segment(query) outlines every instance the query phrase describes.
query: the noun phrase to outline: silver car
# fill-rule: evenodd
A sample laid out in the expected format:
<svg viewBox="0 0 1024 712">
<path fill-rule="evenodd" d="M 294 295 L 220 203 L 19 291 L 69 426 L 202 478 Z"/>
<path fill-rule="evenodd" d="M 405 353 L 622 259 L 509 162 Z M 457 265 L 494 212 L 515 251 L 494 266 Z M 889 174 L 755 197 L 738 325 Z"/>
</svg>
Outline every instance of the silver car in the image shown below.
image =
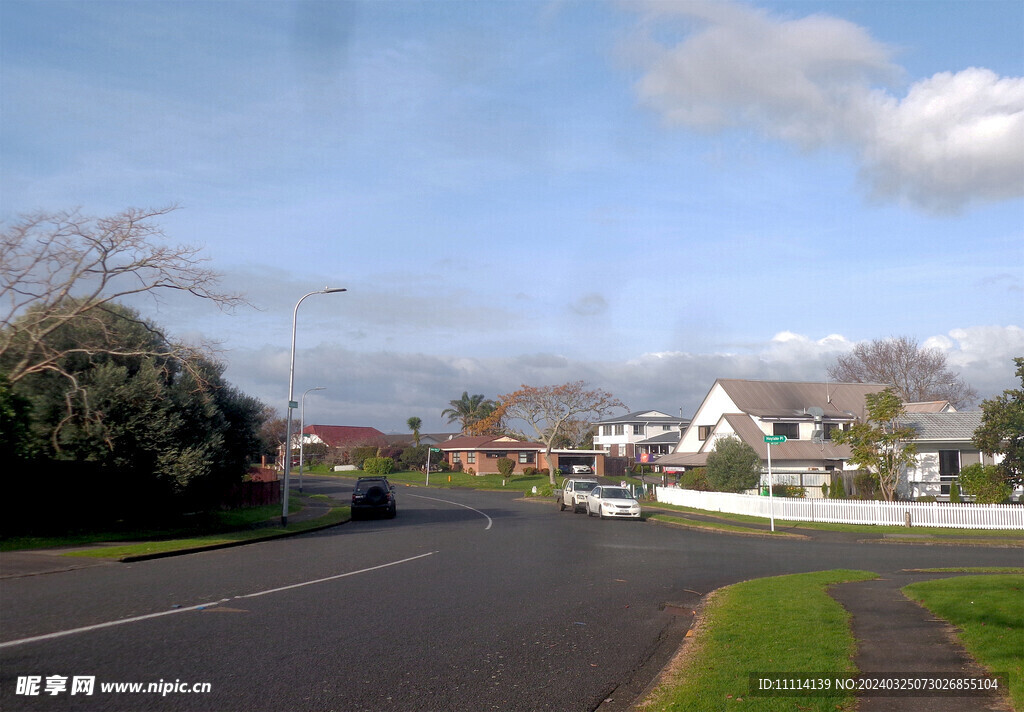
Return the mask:
<svg viewBox="0 0 1024 712">
<path fill-rule="evenodd" d="M 623 518 L 640 519 L 641 513 L 641 507 L 639 503 L 632 495 L 628 489 L 617 486 L 600 486 L 595 488 L 587 495 L 586 506 L 588 516 L 598 515 L 601 519 L 610 518 Z"/>
</svg>

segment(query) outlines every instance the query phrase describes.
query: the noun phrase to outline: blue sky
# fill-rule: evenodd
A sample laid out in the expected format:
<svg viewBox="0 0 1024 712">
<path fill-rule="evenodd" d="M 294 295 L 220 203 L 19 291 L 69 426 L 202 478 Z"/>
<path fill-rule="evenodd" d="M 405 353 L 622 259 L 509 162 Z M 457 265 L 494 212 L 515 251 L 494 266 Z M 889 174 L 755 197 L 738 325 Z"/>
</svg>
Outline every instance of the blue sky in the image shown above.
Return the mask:
<svg viewBox="0 0 1024 712">
<path fill-rule="evenodd" d="M 27 211 L 80 206 L 88 215 L 178 204 L 162 225 L 172 241 L 200 245 L 229 288 L 243 291 L 257 308 L 228 314 L 175 297 L 135 305 L 179 337 L 219 339 L 231 382 L 284 409 L 292 306 L 303 294 L 326 285 L 347 287 L 347 294 L 310 297 L 300 311 L 295 390 L 325 386 L 307 401 L 307 420 L 401 431 L 408 416 L 420 416 L 429 431 L 445 428 L 439 412 L 464 390 L 493 397 L 519 387 L 584 379 L 619 396 L 631 409 L 657 408 L 690 416 L 716 377 L 824 379 L 826 364 L 858 341 L 903 334 L 944 350 L 953 366 L 986 397 L 1014 384 L 1011 357 L 1024 354 L 1024 9 L 1020 2 L 696 2 L 25 2 L 5 0 L 0 6 L 0 215 L 6 222 Z"/>
</svg>

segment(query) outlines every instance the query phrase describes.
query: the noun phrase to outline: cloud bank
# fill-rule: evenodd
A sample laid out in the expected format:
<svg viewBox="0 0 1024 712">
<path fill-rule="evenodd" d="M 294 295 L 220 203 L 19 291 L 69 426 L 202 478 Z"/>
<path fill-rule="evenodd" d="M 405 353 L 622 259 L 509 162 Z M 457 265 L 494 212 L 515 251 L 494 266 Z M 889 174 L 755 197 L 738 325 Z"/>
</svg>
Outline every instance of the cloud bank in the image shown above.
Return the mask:
<svg viewBox="0 0 1024 712">
<path fill-rule="evenodd" d="M 873 39 L 866 30 L 850 22 L 823 14 L 784 20 L 757 8 L 716 0 L 712 2 L 652 3 L 644 5 L 644 20 L 631 52 L 643 71 L 634 88 L 641 103 L 661 115 L 669 125 L 701 130 L 745 128 L 806 148 L 840 147 L 854 153 L 872 198 L 903 202 L 932 213 L 953 213 L 974 203 L 1024 197 L 1024 77 L 1001 77 L 988 69 L 971 67 L 957 72 L 943 72 L 912 84 L 901 98 L 889 89 L 904 73 L 892 60 L 893 49 Z M 663 33 L 666 21 L 682 26 L 682 40 L 655 40 L 655 32 Z"/>
</svg>

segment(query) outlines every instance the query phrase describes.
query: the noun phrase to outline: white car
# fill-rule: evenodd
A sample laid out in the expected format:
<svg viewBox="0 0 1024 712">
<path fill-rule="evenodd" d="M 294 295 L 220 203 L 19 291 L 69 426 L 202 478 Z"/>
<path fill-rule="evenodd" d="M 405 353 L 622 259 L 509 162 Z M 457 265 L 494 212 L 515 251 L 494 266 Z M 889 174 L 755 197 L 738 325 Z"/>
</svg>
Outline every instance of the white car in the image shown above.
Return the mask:
<svg viewBox="0 0 1024 712">
<path fill-rule="evenodd" d="M 586 465 L 572 465 L 572 474 L 576 475 L 579 474 L 591 474 L 592 470 L 590 466 Z"/>
<path fill-rule="evenodd" d="M 628 489 L 617 486 L 601 486 L 594 488 L 586 497 L 586 507 L 588 516 L 598 515 L 602 518 L 626 518 L 639 519 L 641 515 L 641 507 L 637 500 L 632 496 Z"/>
<path fill-rule="evenodd" d="M 556 500 L 561 512 L 570 507 L 574 513 L 581 509 L 585 509 L 586 503 L 586 495 L 598 485 L 597 481 L 593 479 L 583 479 L 569 478 L 563 484 L 563 488 L 556 493 Z"/>
</svg>

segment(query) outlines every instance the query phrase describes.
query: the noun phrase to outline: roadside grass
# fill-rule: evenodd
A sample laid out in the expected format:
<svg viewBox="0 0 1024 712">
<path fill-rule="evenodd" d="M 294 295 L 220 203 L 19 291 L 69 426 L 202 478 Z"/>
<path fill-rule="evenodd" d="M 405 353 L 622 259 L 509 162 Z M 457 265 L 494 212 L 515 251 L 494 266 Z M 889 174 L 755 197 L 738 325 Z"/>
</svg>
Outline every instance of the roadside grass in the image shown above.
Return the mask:
<svg viewBox="0 0 1024 712">
<path fill-rule="evenodd" d="M 894 525 L 864 525 L 793 521 L 775 518 L 776 528 L 783 527 L 790 529 L 805 529 L 854 533 L 897 534 L 925 535 L 938 538 L 961 538 L 977 537 L 989 539 L 1008 539 L 1019 540 L 1024 544 L 1024 530 L 962 529 L 916 526 L 910 528 Z M 732 514 L 659 503 L 653 506 L 661 509 L 708 516 L 744 524 L 767 524 L 769 519 L 747 515 Z"/>
<path fill-rule="evenodd" d="M 808 539 L 805 535 L 781 531 L 777 528 L 774 532 L 767 529 L 758 529 L 720 522 L 700 520 L 674 515 L 645 513 L 644 518 L 648 520 L 660 521 L 672 525 L 695 529 L 702 529 L 760 536 L 772 536 L 784 538 L 791 538 Z"/>
<path fill-rule="evenodd" d="M 66 552 L 63 556 L 94 558 L 106 558 L 120 560 L 128 557 L 145 556 L 187 550 L 223 546 L 269 538 L 284 534 L 296 533 L 323 526 L 340 523 L 349 519 L 350 509 L 347 505 L 331 508 L 325 515 L 313 520 L 291 523 L 285 528 L 268 526 L 223 533 L 174 539 L 138 542 L 132 544 L 97 547 L 76 551 Z M 276 514 L 280 515 L 280 509 L 275 507 Z"/>
<path fill-rule="evenodd" d="M 527 493 L 535 486 L 540 490 L 545 486 L 550 484 L 546 473 L 529 476 L 517 475 L 506 479 L 504 486 L 501 474 L 470 475 L 465 472 L 431 472 L 429 483 L 430 487 L 447 488 L 466 488 Z M 426 474 L 418 471 L 400 471 L 390 473 L 386 476 L 393 484 L 426 485 Z M 365 476 L 364 471 L 348 471 L 339 473 L 316 473 L 317 475 L 326 474 L 332 476 L 354 478 Z"/>
<path fill-rule="evenodd" d="M 912 599 L 919 602 L 937 616 L 947 620 L 959 629 L 957 634 L 969 653 L 990 672 L 1007 674 L 1009 693 L 1015 710 L 1024 710 L 1024 576 L 1009 574 L 955 577 L 916 583 L 903 588 L 904 593 Z"/>
<path fill-rule="evenodd" d="M 837 570 L 758 579 L 717 590 L 709 599 L 695 633 L 652 694 L 638 706 L 642 710 L 725 710 L 740 702 L 746 710 L 854 710 L 857 698 L 850 694 L 833 692 L 830 696 L 800 697 L 767 697 L 752 695 L 751 676 L 767 677 L 769 673 L 849 675 L 858 672 L 852 662 L 856 643 L 849 626 L 850 616 L 826 591 L 827 587 L 839 583 L 877 578 L 876 574 L 867 571 Z"/>
<path fill-rule="evenodd" d="M 105 531 L 73 533 L 68 535 L 43 537 L 33 536 L 10 537 L 0 541 L 0 551 L 6 551 L 79 547 L 108 542 L 147 542 L 153 545 L 165 541 L 185 541 L 197 538 L 214 542 L 218 536 L 228 537 L 253 529 L 281 514 L 281 505 L 274 504 L 207 513 L 201 520 L 189 524 L 157 528 L 125 529 Z M 301 498 L 294 494 L 289 499 L 289 513 L 293 514 L 301 509 Z M 261 528 L 254 530 L 264 536 L 267 529 Z M 101 551 L 110 551 L 113 547 L 105 547 Z M 322 497 L 314 495 L 311 499 Z"/>
</svg>

